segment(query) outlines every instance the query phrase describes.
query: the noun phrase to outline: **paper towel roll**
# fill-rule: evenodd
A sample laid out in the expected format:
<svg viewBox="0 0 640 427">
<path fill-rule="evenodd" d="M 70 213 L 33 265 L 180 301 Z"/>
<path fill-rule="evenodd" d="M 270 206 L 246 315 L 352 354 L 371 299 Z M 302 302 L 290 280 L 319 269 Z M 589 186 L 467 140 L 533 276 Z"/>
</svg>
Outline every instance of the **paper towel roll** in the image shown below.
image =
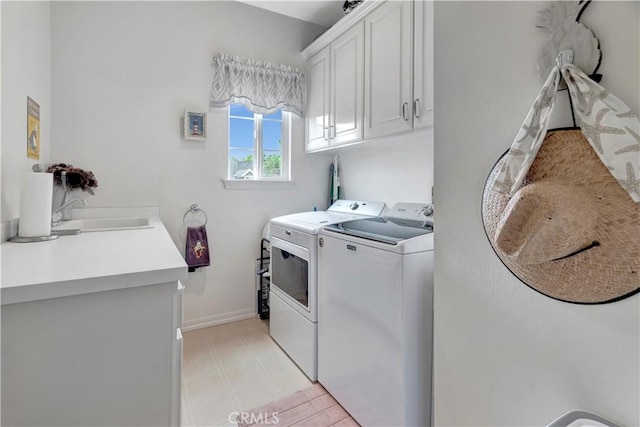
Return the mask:
<svg viewBox="0 0 640 427">
<path fill-rule="evenodd" d="M 52 198 L 53 188 L 53 174 L 49 173 L 24 173 L 21 184 L 20 199 L 20 211 L 18 233 L 19 237 L 29 237 L 46 236 L 50 235 L 51 231 Z"/>
</svg>

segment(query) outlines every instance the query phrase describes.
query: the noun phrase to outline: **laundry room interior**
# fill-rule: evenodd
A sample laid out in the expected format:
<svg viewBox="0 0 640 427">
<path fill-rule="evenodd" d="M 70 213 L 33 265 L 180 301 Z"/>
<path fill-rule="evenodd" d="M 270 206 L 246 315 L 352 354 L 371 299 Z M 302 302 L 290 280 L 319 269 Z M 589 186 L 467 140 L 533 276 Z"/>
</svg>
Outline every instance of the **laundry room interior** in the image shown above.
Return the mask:
<svg viewBox="0 0 640 427">
<path fill-rule="evenodd" d="M 640 426 L 640 122 L 640 4 L 636 1 L 521 1 L 339 0 L 150 1 L 1 1 L 1 218 L 0 273 L 1 425 L 7 425 L 358 426 Z"/>
</svg>

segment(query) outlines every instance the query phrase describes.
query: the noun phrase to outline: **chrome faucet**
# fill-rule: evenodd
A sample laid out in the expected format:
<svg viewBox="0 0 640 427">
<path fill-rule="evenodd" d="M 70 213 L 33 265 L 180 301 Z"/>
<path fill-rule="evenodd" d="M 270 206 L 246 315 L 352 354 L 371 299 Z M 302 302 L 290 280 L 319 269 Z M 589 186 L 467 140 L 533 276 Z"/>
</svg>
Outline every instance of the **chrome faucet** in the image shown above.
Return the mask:
<svg viewBox="0 0 640 427">
<path fill-rule="evenodd" d="M 83 207 L 87 206 L 86 200 L 82 198 L 77 197 L 65 202 L 61 206 L 57 208 L 52 211 L 52 226 L 58 225 L 62 221 L 71 219 L 71 206 L 77 202 L 82 202 Z"/>
<path fill-rule="evenodd" d="M 68 201 L 67 202 L 67 198 L 69 194 L 69 187 L 67 186 L 67 182 L 66 171 L 61 171 L 61 186 L 64 192 L 60 206 L 52 211 L 52 227 L 56 226 L 62 221 L 71 219 L 71 209 L 72 205 L 76 202 L 81 202 L 85 208 L 88 205 L 85 199 L 76 197 Z"/>
</svg>

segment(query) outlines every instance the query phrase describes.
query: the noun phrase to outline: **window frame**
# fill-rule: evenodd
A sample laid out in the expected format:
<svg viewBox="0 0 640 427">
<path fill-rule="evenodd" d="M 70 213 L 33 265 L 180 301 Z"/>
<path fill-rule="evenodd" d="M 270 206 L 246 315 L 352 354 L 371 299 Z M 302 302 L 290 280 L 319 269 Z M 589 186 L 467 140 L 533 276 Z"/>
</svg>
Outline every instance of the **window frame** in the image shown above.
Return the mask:
<svg viewBox="0 0 640 427">
<path fill-rule="evenodd" d="M 263 118 L 266 114 L 253 113 L 253 132 L 253 165 L 252 169 L 255 176 L 251 179 L 246 179 L 236 178 L 231 175 L 231 157 L 230 152 L 231 148 L 231 107 L 233 104 L 226 109 L 228 131 L 227 138 L 227 178 L 224 183 L 229 189 L 228 183 L 253 182 L 291 182 L 291 168 L 290 164 L 291 138 L 291 113 L 286 111 L 282 111 L 281 129 L 282 133 L 280 176 L 263 176 L 263 165 L 262 156 L 264 152 L 263 145 Z"/>
</svg>

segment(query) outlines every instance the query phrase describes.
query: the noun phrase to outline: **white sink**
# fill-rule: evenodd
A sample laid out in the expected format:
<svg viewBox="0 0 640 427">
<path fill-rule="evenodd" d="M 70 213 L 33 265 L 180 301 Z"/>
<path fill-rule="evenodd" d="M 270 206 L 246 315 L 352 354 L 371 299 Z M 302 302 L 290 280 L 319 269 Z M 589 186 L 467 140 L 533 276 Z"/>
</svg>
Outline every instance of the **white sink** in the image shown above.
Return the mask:
<svg viewBox="0 0 640 427">
<path fill-rule="evenodd" d="M 58 230 L 73 230 L 78 229 L 82 232 L 114 231 L 121 230 L 143 229 L 150 228 L 155 228 L 150 223 L 148 218 L 94 218 L 90 219 L 79 219 L 64 221 L 52 228 L 53 231 Z"/>
</svg>

